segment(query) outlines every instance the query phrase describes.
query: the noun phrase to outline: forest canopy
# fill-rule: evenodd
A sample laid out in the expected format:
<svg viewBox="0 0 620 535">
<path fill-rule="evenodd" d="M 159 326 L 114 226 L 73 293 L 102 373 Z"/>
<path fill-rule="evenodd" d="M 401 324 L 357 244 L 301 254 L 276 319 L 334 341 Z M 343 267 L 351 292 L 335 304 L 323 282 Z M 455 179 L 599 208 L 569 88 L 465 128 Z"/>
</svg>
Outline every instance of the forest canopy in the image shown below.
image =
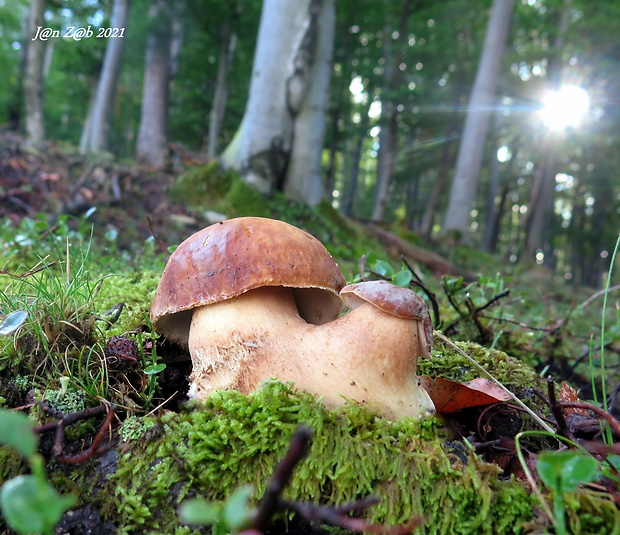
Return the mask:
<svg viewBox="0 0 620 535">
<path fill-rule="evenodd" d="M 40 151 L 43 141 L 78 145 L 83 153 L 106 152 L 117 160 L 136 159 L 155 168 L 174 167 L 185 150 L 207 156 L 240 173 L 245 180 L 266 196 L 277 190 L 308 205 L 326 201 L 350 217 L 399 224 L 427 239 L 465 240 L 510 262 L 537 263 L 571 282 L 601 286 L 620 227 L 620 198 L 617 96 L 620 91 L 617 41 L 620 5 L 612 1 L 554 0 L 450 0 L 440 3 L 405 0 L 255 0 L 176 2 L 169 0 L 47 1 L 5 0 L 0 3 L 0 126 L 23 134 L 25 147 Z"/>
</svg>

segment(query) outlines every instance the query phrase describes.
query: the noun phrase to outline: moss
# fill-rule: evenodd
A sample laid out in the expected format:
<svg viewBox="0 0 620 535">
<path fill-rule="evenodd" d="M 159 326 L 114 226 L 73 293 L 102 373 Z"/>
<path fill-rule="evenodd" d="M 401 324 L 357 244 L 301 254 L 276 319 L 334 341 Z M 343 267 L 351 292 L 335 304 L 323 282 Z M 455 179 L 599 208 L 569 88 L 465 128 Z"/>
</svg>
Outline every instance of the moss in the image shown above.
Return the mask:
<svg viewBox="0 0 620 535">
<path fill-rule="evenodd" d="M 521 392 L 525 389 L 536 387 L 544 388 L 546 382 L 529 366 L 501 351 L 490 349 L 471 342 L 456 342 L 457 346 L 477 362 L 503 384 L 516 392 Z M 440 338 L 435 336 L 433 346 L 433 359 L 419 361 L 418 374 L 433 377 L 441 377 L 461 382 L 465 382 L 482 376 L 482 372 L 468 360 L 453 349 L 445 345 Z"/>
<path fill-rule="evenodd" d="M 215 160 L 214 161 L 202 166 L 194 168 L 181 175 L 171 189 L 171 197 L 175 200 L 187 203 L 193 206 L 209 206 L 218 201 L 224 198 L 237 174 L 230 171 L 223 171 Z"/>
<path fill-rule="evenodd" d="M 288 386 L 274 381 L 248 397 L 235 392 L 221 392 L 213 395 L 202 405 L 194 405 L 183 413 L 166 415 L 160 421 L 163 431 L 157 440 L 128 449 L 119 459 L 119 468 L 109 481 L 116 499 L 116 516 L 122 532 L 173 532 L 177 526 L 176 507 L 185 497 L 197 495 L 212 500 L 224 499 L 239 485 L 250 483 L 256 487 L 256 496 L 261 496 L 276 463 L 282 457 L 297 425 L 308 424 L 316 431 L 310 455 L 300 465 L 284 495 L 290 499 L 335 505 L 376 493 L 381 501 L 368 512 L 371 521 L 397 524 L 422 515 L 426 521 L 419 533 L 520 533 L 520 524 L 533 516 L 528 495 L 517 483 L 497 481 L 498 468 L 469 455 L 469 462 L 464 463 L 444 449 L 443 430 L 437 419 L 389 421 L 379 417 L 363 406 L 351 405 L 328 411 L 311 395 L 291 392 Z"/>
<path fill-rule="evenodd" d="M 11 479 L 26 472 L 27 468 L 27 463 L 22 456 L 17 453 L 14 448 L 4 445 L 0 445 L 0 486 L 10 479 Z"/>
<path fill-rule="evenodd" d="M 215 211 L 225 213 L 229 217 L 248 216 L 271 217 L 271 211 L 269 208 L 269 202 L 257 191 L 239 178 L 233 179 L 228 190 L 220 202 L 212 206 Z"/>
<path fill-rule="evenodd" d="M 123 309 L 115 322 L 106 331 L 106 336 L 110 336 L 137 330 L 141 327 L 149 324 L 148 314 L 149 308 L 148 303 L 152 302 L 161 274 L 161 270 L 148 270 L 144 269 L 127 275 L 111 277 L 105 280 L 102 285 L 95 304 L 97 313 L 105 318 L 105 313 L 120 303 L 124 303 Z"/>
</svg>

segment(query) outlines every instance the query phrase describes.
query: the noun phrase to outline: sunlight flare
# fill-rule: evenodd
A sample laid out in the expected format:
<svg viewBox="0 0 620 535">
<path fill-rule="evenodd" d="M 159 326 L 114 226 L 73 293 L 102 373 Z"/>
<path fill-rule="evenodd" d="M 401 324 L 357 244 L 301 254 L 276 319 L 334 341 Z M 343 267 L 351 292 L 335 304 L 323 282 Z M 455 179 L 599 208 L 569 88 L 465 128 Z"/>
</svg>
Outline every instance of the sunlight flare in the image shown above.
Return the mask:
<svg viewBox="0 0 620 535">
<path fill-rule="evenodd" d="M 543 106 L 540 112 L 543 121 L 550 129 L 559 131 L 569 127 L 577 127 L 583 120 L 589 108 L 589 96 L 585 90 L 577 86 L 566 85 L 560 88 L 558 91 L 550 92 L 542 101 Z"/>
</svg>

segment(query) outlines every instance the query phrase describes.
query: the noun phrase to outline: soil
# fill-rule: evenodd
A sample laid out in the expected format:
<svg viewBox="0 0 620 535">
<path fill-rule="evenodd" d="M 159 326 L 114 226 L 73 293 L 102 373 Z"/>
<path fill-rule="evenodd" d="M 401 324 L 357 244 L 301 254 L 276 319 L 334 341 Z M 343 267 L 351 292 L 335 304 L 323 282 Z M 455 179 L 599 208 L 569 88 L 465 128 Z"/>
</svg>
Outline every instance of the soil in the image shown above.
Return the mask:
<svg viewBox="0 0 620 535">
<path fill-rule="evenodd" d="M 164 169 L 153 169 L 133 163 L 127 165 L 114 161 L 109 154 L 82 155 L 69 148 L 50 143 L 40 152 L 27 152 L 22 147 L 22 139 L 14 133 L 0 133 L 0 222 L 7 219 L 17 226 L 24 217 L 34 217 L 39 214 L 45 214 L 52 225 L 61 215 L 82 216 L 95 207 L 96 211 L 88 219 L 95 224 L 95 232 L 115 229 L 119 246 L 127 248 L 146 239 L 155 232 L 165 245 L 177 243 L 183 238 L 204 226 L 201 215 L 187 210 L 184 205 L 170 200 L 169 191 L 177 176 L 187 166 L 203 164 L 207 161 L 175 147 L 171 160 L 177 164 Z"/>
</svg>

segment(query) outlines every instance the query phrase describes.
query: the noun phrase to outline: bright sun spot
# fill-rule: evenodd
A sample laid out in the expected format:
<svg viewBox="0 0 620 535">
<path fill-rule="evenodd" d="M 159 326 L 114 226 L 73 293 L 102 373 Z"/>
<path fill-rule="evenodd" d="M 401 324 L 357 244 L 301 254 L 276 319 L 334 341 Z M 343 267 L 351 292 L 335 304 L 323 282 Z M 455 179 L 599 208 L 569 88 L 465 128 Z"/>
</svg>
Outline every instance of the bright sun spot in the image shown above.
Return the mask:
<svg viewBox="0 0 620 535">
<path fill-rule="evenodd" d="M 540 112 L 543 120 L 548 127 L 554 130 L 562 130 L 568 127 L 576 127 L 580 124 L 589 108 L 589 97 L 585 90 L 578 86 L 562 86 L 559 91 L 550 93 L 542 100 L 543 106 Z"/>
</svg>

